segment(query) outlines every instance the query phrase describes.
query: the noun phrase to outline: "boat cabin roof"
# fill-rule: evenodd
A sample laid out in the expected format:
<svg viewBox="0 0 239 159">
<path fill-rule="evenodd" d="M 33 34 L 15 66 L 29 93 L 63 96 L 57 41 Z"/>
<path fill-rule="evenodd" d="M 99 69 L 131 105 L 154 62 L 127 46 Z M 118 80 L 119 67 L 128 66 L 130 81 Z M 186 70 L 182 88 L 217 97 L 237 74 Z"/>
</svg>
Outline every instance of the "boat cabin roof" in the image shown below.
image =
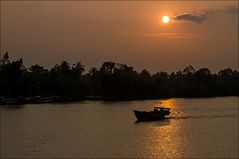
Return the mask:
<svg viewBox="0 0 239 159">
<path fill-rule="evenodd" d="M 170 110 L 170 108 L 162 107 L 154 107 L 154 109 L 163 109 Z"/>
</svg>

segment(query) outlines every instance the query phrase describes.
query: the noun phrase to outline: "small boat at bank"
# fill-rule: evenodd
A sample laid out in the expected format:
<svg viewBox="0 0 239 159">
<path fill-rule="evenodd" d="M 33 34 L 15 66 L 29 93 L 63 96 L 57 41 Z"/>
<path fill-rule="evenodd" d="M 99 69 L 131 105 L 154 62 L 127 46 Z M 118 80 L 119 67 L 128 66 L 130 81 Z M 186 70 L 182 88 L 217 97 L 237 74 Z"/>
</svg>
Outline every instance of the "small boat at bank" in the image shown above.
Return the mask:
<svg viewBox="0 0 239 159">
<path fill-rule="evenodd" d="M 139 121 L 146 121 L 159 120 L 163 120 L 167 117 L 166 116 L 170 114 L 170 108 L 160 107 L 154 107 L 154 110 L 153 111 L 145 112 L 147 111 L 142 111 L 134 110 L 134 113 L 136 117 L 138 120 Z"/>
</svg>

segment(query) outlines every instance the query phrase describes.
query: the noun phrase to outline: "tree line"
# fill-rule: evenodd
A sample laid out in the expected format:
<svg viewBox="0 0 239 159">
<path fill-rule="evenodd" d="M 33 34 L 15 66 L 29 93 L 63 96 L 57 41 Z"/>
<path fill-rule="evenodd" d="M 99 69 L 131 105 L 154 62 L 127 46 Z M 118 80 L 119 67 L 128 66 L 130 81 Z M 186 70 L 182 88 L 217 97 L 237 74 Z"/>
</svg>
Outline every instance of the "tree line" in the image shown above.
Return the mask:
<svg viewBox="0 0 239 159">
<path fill-rule="evenodd" d="M 70 65 L 67 61 L 63 61 L 50 69 L 47 69 L 37 64 L 33 65 L 28 68 L 25 67 L 22 59 L 14 61 L 10 61 L 7 51 L 0 59 L 0 97 L 17 97 L 22 96 L 26 97 L 39 96 L 60 96 L 69 97 L 75 99 L 84 99 L 88 97 L 97 97 L 101 99 L 149 99 L 160 98 L 183 97 L 203 97 L 226 96 L 239 96 L 239 71 L 228 68 L 220 70 L 218 73 L 213 73 L 207 68 L 203 68 L 196 70 L 190 65 L 180 71 L 169 73 L 163 71 L 152 74 L 145 69 L 140 72 L 135 71 L 133 67 L 123 64 L 111 62 L 104 62 L 100 68 L 93 67 L 87 72 L 85 72 L 85 66 L 80 62 Z"/>
</svg>

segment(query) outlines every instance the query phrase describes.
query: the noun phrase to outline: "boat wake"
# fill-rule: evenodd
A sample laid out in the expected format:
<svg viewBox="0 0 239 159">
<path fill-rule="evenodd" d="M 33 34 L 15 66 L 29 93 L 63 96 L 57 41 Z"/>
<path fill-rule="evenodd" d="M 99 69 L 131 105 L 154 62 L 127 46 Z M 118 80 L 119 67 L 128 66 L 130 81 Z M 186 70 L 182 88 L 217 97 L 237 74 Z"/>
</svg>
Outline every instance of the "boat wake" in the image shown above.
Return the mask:
<svg viewBox="0 0 239 159">
<path fill-rule="evenodd" d="M 198 116 L 175 116 L 167 117 L 167 119 L 195 119 L 210 118 L 236 118 L 236 115 L 202 115 Z"/>
</svg>

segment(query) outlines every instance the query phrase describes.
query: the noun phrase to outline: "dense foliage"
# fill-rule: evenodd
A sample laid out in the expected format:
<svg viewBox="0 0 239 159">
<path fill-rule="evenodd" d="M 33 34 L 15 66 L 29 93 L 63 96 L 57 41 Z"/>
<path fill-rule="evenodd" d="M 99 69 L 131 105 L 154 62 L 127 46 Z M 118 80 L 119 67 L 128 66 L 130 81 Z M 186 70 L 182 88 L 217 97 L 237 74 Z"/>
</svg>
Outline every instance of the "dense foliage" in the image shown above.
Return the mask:
<svg viewBox="0 0 239 159">
<path fill-rule="evenodd" d="M 135 71 L 133 67 L 112 62 L 104 62 L 100 68 L 92 67 L 87 73 L 83 74 L 85 70 L 84 66 L 80 61 L 71 66 L 68 62 L 63 61 L 49 70 L 39 65 L 33 65 L 29 68 L 24 67 L 22 59 L 10 62 L 7 51 L 0 60 L 0 96 L 11 97 L 26 96 L 24 97 L 35 96 L 65 96 L 77 99 L 83 99 L 87 97 L 101 97 L 105 99 L 135 99 L 158 98 L 181 97 L 200 97 L 223 96 L 239 96 L 239 72 L 229 68 L 221 70 L 216 74 L 212 74 L 208 68 L 203 68 L 196 70 L 191 66 L 186 67 L 183 71 L 179 71 L 175 73 L 159 72 L 152 75 L 146 70 L 139 72 Z"/>
</svg>

